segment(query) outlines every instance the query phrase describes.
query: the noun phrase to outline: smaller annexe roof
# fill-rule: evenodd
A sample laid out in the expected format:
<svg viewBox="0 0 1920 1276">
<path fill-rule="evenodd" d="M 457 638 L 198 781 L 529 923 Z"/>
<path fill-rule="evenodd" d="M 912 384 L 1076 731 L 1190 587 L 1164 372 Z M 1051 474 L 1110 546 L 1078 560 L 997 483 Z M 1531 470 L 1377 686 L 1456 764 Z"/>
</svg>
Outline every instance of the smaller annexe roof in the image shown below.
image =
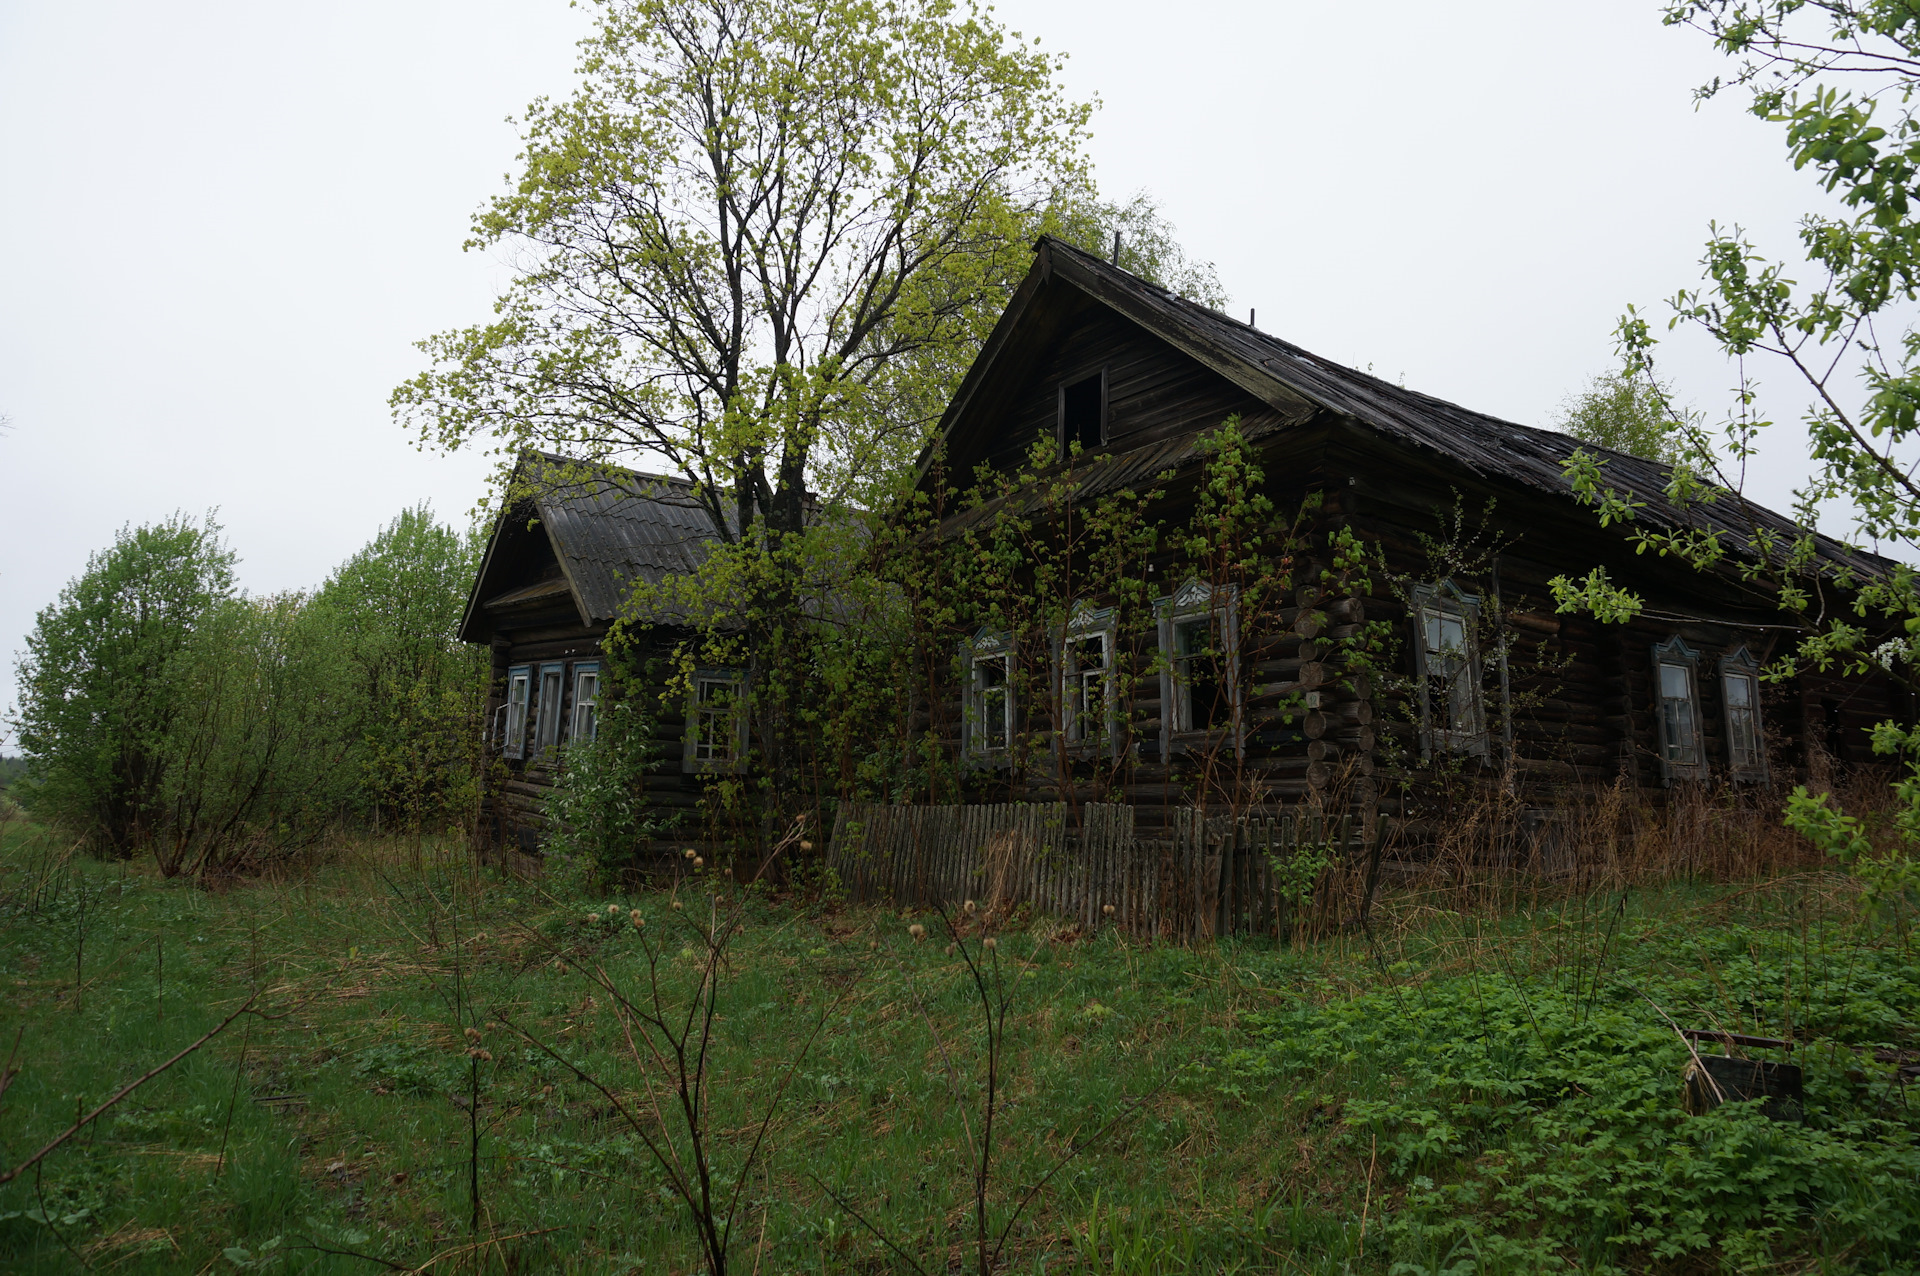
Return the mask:
<svg viewBox="0 0 1920 1276">
<path fill-rule="evenodd" d="M 497 518 L 465 609 L 459 635 L 463 642 L 488 642 L 493 636 L 496 609 L 567 595 L 584 628 L 603 627 L 617 618 L 636 583 L 654 584 L 699 570 L 718 538 L 709 512 L 686 479 L 647 474 L 601 463 L 588 464 L 550 453 L 530 452 L 522 456 L 511 482 L 509 503 Z"/>
</svg>

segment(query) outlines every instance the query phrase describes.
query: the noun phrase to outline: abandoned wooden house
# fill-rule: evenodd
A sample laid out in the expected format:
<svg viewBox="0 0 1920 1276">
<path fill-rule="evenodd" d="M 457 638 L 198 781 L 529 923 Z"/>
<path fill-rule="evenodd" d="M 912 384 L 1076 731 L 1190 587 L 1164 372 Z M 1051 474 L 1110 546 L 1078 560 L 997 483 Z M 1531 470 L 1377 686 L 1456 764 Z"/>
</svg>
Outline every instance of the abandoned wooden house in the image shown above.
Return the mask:
<svg viewBox="0 0 1920 1276">
<path fill-rule="evenodd" d="M 1181 297 L 1065 243 L 1049 238 L 948 408 L 921 465 L 924 492 L 954 491 L 978 472 L 1017 472 L 1037 439 L 1052 439 L 1064 454 L 1042 478 L 1073 468 L 1080 503 L 1122 488 L 1161 491 L 1151 514 L 1174 528 L 1190 519 L 1210 431 L 1237 417 L 1280 515 L 1318 494 L 1285 598 L 1247 615 L 1231 581 L 1199 578 L 1167 542 L 1145 569 L 1159 583 L 1153 615 L 1129 625 L 1106 597 L 1090 596 L 1054 631 L 966 633 L 956 683 L 931 705 L 926 721 L 967 764 L 969 801 L 1068 800 L 1127 804 L 1150 824 L 1201 802 L 1253 807 L 1336 802 L 1344 810 L 1400 812 L 1423 778 L 1446 773 L 1548 805 L 1578 787 L 1628 781 L 1654 800 L 1681 783 L 1745 786 L 1797 780 L 1826 764 L 1870 764 L 1869 726 L 1913 711 L 1892 678 L 1805 672 L 1785 683 L 1760 679 L 1760 668 L 1794 641 L 1781 613 L 1734 568 L 1708 574 L 1634 548 L 1575 497 L 1562 467 L 1581 445 L 1604 456 L 1607 481 L 1643 503 L 1642 523 L 1678 525 L 1684 517 L 1665 500 L 1666 467 L 1469 410 L 1336 364 Z M 1624 625 L 1556 612 L 1548 581 L 1597 567 L 1645 598 L 1645 611 Z M 1683 515 L 1743 542 L 1755 526 L 1790 535 L 1788 520 L 1730 499 Z M 1021 499 L 1016 494 L 949 508 L 933 535 L 960 538 Z M 1822 537 L 1818 567 L 1871 578 L 1891 564 Z M 1335 572 L 1329 540 L 1344 527 L 1385 570 Z M 1343 662 L 1371 634 L 1374 672 Z"/>
<path fill-rule="evenodd" d="M 599 708 L 613 675 L 604 641 L 617 618 L 641 619 L 622 655 L 623 693 L 644 702 L 661 756 L 647 779 L 648 802 L 663 813 L 690 812 L 699 804 L 704 776 L 734 772 L 745 760 L 744 717 L 739 711 L 743 668 L 698 668 L 686 679 L 687 703 L 665 693 L 671 673 L 660 662 L 693 632 L 669 602 L 638 618 L 623 612 L 637 586 L 691 573 L 707 558 L 715 539 L 714 522 L 687 482 L 605 466 L 584 467 L 564 457 L 532 452 L 523 457 L 507 490 L 519 494 L 497 516 L 460 625 L 461 641 L 488 644 L 492 658 L 485 722 L 488 759 L 504 765 L 505 775 L 489 792 L 483 817 L 486 842 L 534 853 L 548 822 L 545 804 L 564 745 L 596 736 Z"/>
</svg>

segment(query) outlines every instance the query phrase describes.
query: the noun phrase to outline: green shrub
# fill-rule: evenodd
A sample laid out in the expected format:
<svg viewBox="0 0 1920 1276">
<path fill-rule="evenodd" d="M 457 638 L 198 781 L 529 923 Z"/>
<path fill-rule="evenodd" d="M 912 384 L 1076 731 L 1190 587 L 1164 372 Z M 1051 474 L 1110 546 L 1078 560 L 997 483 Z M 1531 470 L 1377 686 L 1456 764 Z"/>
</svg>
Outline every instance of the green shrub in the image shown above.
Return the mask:
<svg viewBox="0 0 1920 1276">
<path fill-rule="evenodd" d="M 1504 966 L 1438 978 L 1418 969 L 1395 969 L 1395 987 L 1322 1004 L 1306 993 L 1285 1008 L 1252 1018 L 1253 1044 L 1225 1058 L 1229 1088 L 1291 1082 L 1342 1113 L 1345 1141 L 1400 1191 L 1388 1226 L 1399 1273 L 1442 1270 L 1465 1260 L 1473 1270 L 1637 1271 L 1714 1252 L 1737 1271 L 1815 1254 L 1846 1260 L 1845 1270 L 1920 1271 L 1920 1120 L 1872 1049 L 1910 1043 L 1920 1005 L 1920 974 L 1908 953 L 1896 949 L 1809 953 L 1794 936 L 1729 926 L 1704 939 L 1622 935 L 1626 964 L 1610 977 L 1562 971 L 1523 977 Z M 1769 1120 L 1751 1101 L 1688 1117 L 1677 1103 L 1689 1049 L 1653 1003 L 1682 1023 L 1733 1028 L 1736 1023 L 1792 1024 L 1807 1085 L 1805 1123 Z"/>
</svg>

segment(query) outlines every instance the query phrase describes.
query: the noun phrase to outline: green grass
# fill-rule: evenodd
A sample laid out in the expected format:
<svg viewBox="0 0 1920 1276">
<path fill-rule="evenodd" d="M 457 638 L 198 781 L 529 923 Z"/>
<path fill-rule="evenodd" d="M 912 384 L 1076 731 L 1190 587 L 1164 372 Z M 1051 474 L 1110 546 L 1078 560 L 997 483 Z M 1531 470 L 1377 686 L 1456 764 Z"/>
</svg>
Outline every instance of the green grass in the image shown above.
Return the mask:
<svg viewBox="0 0 1920 1276">
<path fill-rule="evenodd" d="M 1898 929 L 1862 929 L 1845 879 L 1797 878 L 1740 887 L 1701 886 L 1449 910 L 1413 896 L 1387 902 L 1374 930 L 1286 950 L 1252 940 L 1184 950 L 1020 918 L 1001 929 L 989 969 L 1012 996 L 992 1202 L 999 1221 L 1026 1186 L 1067 1160 L 1010 1232 L 1005 1269 L 1018 1272 L 1911 1271 L 1920 1245 L 1919 1122 L 1873 1048 L 1914 1048 L 1920 976 Z M 386 1271 L 697 1271 L 699 1258 L 683 1206 L 607 1098 L 497 1023 L 500 1013 L 642 1111 L 647 1073 L 626 1053 L 611 1000 L 577 972 L 598 967 L 630 994 L 646 988 L 640 931 L 587 917 L 608 899 L 546 898 L 536 886 L 473 874 L 445 847 L 352 846 L 312 874 L 210 894 L 129 866 L 73 860 L 47 832 L 14 823 L 0 833 L 0 1052 L 19 1035 L 18 1078 L 0 1103 L 0 1162 L 13 1165 L 93 1103 L 214 1025 L 257 988 L 272 1019 L 244 1019 L 0 1194 L 0 1267 L 10 1272 Z M 972 1269 L 968 1139 L 980 1119 L 982 1021 L 965 965 L 942 938 L 912 939 L 905 915 L 797 897 L 752 899 L 724 979 L 707 1103 L 723 1190 L 782 1084 L 768 1158 L 740 1188 L 732 1258 L 737 1272 L 911 1271 L 869 1229 L 881 1231 L 928 1272 Z M 1744 1104 L 1689 1118 L 1677 1108 L 1683 1047 L 1660 1016 L 1807 1041 L 1807 1124 L 1772 1123 Z M 688 921 L 704 896 L 690 888 L 678 913 L 665 893 L 618 897 L 664 951 L 668 997 L 683 998 L 700 973 Z M 468 1093 L 479 1073 L 481 1232 L 470 1231 Z M 478 1021 L 485 1061 L 469 1057 L 461 1006 Z"/>
</svg>

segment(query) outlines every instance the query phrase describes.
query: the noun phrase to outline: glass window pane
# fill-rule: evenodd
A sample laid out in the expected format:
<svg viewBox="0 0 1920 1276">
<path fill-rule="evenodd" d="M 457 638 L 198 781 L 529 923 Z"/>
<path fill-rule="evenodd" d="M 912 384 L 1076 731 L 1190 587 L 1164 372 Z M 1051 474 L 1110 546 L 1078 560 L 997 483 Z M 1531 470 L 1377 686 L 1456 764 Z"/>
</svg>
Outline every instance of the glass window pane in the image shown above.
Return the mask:
<svg viewBox="0 0 1920 1276">
<path fill-rule="evenodd" d="M 1663 699 L 1691 700 L 1689 670 L 1683 665 L 1664 663 L 1660 667 L 1660 694 Z"/>
<path fill-rule="evenodd" d="M 1726 689 L 1727 701 L 1730 706 L 1745 707 L 1752 705 L 1752 679 L 1745 675 L 1736 674 L 1726 677 Z"/>
</svg>

